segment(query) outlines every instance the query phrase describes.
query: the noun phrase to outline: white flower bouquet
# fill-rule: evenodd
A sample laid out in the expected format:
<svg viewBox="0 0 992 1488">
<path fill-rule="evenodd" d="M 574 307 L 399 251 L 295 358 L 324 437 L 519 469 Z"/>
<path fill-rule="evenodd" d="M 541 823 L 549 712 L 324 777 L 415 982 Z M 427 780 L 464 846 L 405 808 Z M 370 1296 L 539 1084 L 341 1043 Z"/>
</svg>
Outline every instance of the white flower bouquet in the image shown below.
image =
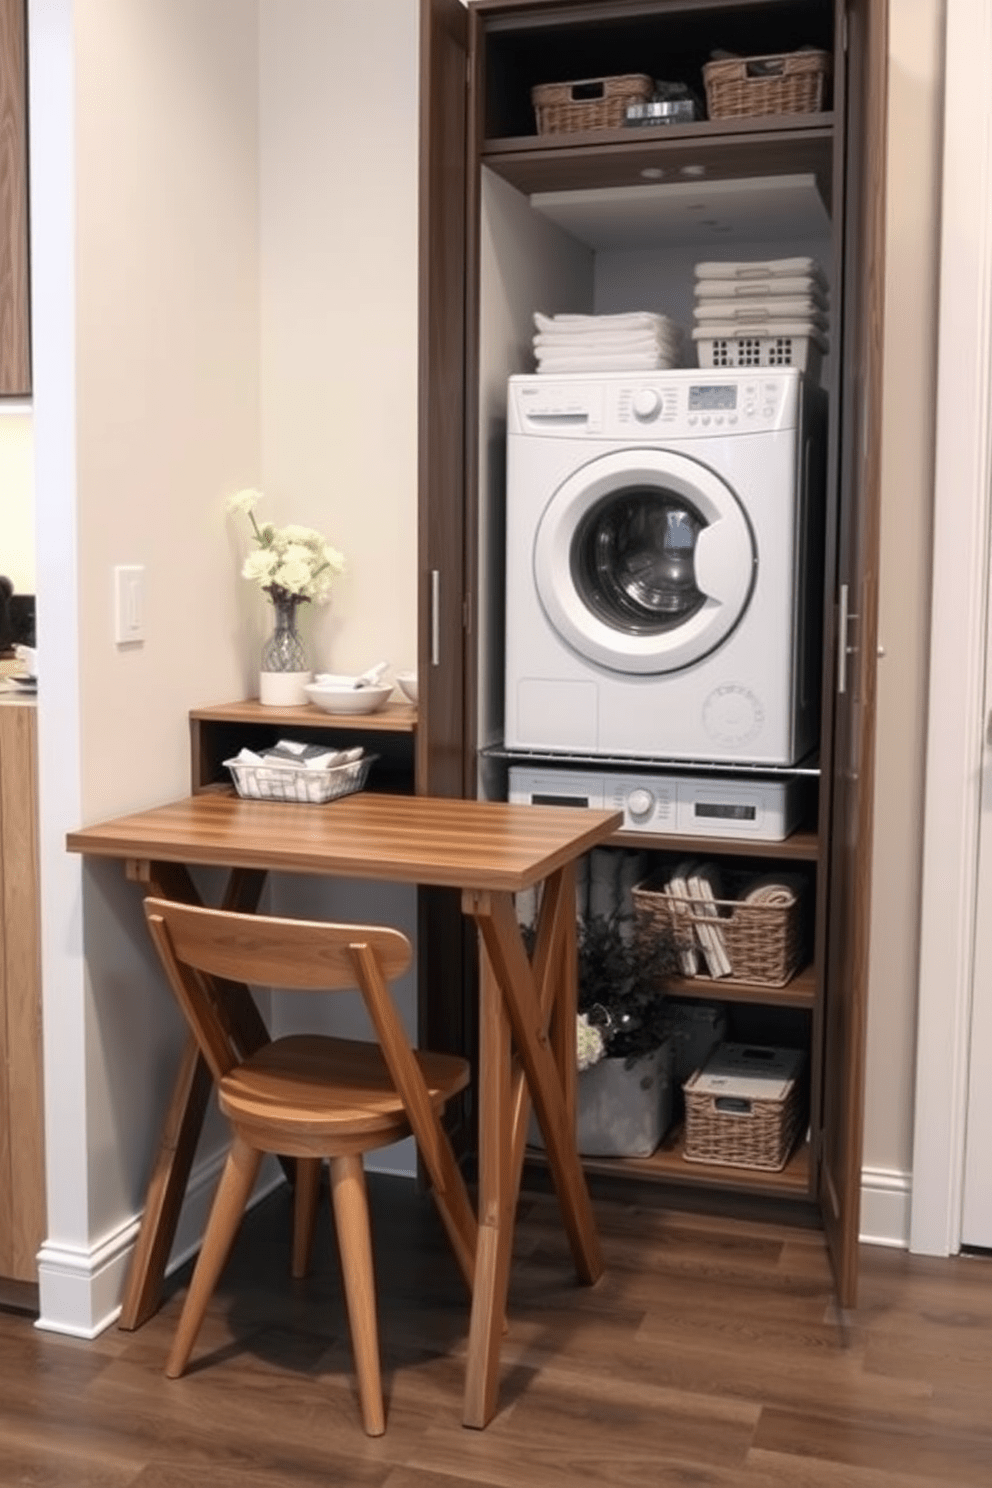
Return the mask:
<svg viewBox="0 0 992 1488">
<path fill-rule="evenodd" d="M 258 524 L 253 511 L 263 494 L 255 489 L 244 489 L 227 500 L 227 512 L 244 514 L 250 519 L 256 549 L 246 559 L 241 572 L 243 577 L 258 584 L 274 603 L 295 600 L 320 604 L 329 600 L 333 579 L 345 569 L 345 559 L 319 532 L 307 527 L 293 524 L 279 528 L 270 523 Z"/>
</svg>

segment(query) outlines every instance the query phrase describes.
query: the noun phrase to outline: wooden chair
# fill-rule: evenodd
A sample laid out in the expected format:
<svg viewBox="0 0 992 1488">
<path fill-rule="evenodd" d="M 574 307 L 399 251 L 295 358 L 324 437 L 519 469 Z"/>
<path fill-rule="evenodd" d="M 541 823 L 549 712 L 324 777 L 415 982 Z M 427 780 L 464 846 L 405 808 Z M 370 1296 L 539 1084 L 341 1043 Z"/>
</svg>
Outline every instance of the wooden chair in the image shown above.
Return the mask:
<svg viewBox="0 0 992 1488">
<path fill-rule="evenodd" d="M 476 1219 L 440 1119 L 445 1103 L 469 1081 L 469 1065 L 460 1057 L 411 1049 L 388 987 L 411 963 L 411 943 L 396 929 L 293 920 L 212 910 L 149 896 L 145 901 L 146 918 L 171 984 L 215 1080 L 220 1107 L 232 1124 L 233 1138 L 166 1368 L 167 1376 L 177 1378 L 186 1367 L 210 1297 L 227 1258 L 265 1152 L 297 1159 L 293 1273 L 301 1276 L 306 1270 L 323 1158 L 330 1159 L 331 1188 L 363 1424 L 368 1435 L 382 1434 L 385 1425 L 378 1348 L 374 1276 L 362 1154 L 414 1133 L 456 1258 L 471 1290 L 474 1277 Z M 237 983 L 284 989 L 360 989 L 379 1041 L 368 1043 L 312 1034 L 281 1037 L 244 1057 L 237 1047 L 236 1021 L 227 1015 L 224 990 Z"/>
</svg>

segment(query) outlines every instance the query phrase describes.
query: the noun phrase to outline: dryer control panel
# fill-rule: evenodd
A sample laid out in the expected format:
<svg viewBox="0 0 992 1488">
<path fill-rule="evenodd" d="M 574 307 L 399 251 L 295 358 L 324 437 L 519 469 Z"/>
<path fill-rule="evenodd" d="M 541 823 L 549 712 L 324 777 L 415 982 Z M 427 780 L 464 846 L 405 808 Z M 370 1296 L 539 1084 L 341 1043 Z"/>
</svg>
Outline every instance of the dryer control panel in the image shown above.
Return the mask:
<svg viewBox="0 0 992 1488">
<path fill-rule="evenodd" d="M 511 766 L 509 773 L 509 802 L 623 810 L 625 831 L 776 841 L 781 841 L 797 826 L 800 803 L 800 782 L 794 778 L 772 779 L 738 779 L 639 772 L 630 774 L 538 766 Z"/>
<path fill-rule="evenodd" d="M 689 369 L 653 373 L 571 374 L 566 376 L 530 375 L 510 378 L 508 405 L 508 432 L 573 438 L 590 437 L 636 439 L 713 437 L 792 428 L 798 424 L 801 373 L 795 368 Z"/>
</svg>

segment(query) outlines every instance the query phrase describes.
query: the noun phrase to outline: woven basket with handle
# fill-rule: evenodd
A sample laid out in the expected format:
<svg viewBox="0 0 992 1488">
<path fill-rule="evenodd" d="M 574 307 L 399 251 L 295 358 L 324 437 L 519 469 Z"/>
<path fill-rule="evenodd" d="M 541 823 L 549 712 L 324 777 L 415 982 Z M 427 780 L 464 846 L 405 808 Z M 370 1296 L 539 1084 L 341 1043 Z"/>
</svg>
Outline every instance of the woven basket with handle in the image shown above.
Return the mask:
<svg viewBox="0 0 992 1488">
<path fill-rule="evenodd" d="M 710 119 L 733 117 L 820 112 L 824 106 L 825 83 L 830 61 L 829 53 L 810 49 L 784 54 L 722 59 L 705 64 L 702 70 Z"/>
</svg>

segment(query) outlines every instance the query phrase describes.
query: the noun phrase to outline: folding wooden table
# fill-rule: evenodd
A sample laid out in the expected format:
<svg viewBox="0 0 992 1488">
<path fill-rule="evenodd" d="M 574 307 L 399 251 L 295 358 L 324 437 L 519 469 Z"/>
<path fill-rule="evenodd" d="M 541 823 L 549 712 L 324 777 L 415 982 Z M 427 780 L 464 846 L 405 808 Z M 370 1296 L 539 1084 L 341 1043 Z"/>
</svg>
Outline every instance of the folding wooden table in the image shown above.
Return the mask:
<svg viewBox="0 0 992 1488">
<path fill-rule="evenodd" d="M 188 870 L 199 864 L 231 869 L 223 902 L 227 908 L 255 909 L 268 872 L 313 874 L 457 888 L 480 937 L 479 1165 L 475 1263 L 463 1421 L 483 1428 L 495 1413 L 513 1231 L 530 1106 L 533 1100 L 578 1276 L 588 1284 L 604 1269 L 590 1201 L 574 1138 L 576 969 L 575 861 L 622 825 L 620 812 L 360 793 L 317 806 L 248 801 L 226 793 L 207 792 L 68 834 L 67 848 L 87 856 L 120 859 L 147 893 L 200 902 Z M 136 1328 L 155 1312 L 210 1088 L 210 1079 L 195 1043 L 190 1038 L 177 1073 L 123 1300 L 120 1327 Z M 513 894 L 541 885 L 536 943 L 529 959 L 517 921 Z M 256 1045 L 269 1037 L 247 990 L 238 1005 L 244 1042 Z"/>
</svg>

